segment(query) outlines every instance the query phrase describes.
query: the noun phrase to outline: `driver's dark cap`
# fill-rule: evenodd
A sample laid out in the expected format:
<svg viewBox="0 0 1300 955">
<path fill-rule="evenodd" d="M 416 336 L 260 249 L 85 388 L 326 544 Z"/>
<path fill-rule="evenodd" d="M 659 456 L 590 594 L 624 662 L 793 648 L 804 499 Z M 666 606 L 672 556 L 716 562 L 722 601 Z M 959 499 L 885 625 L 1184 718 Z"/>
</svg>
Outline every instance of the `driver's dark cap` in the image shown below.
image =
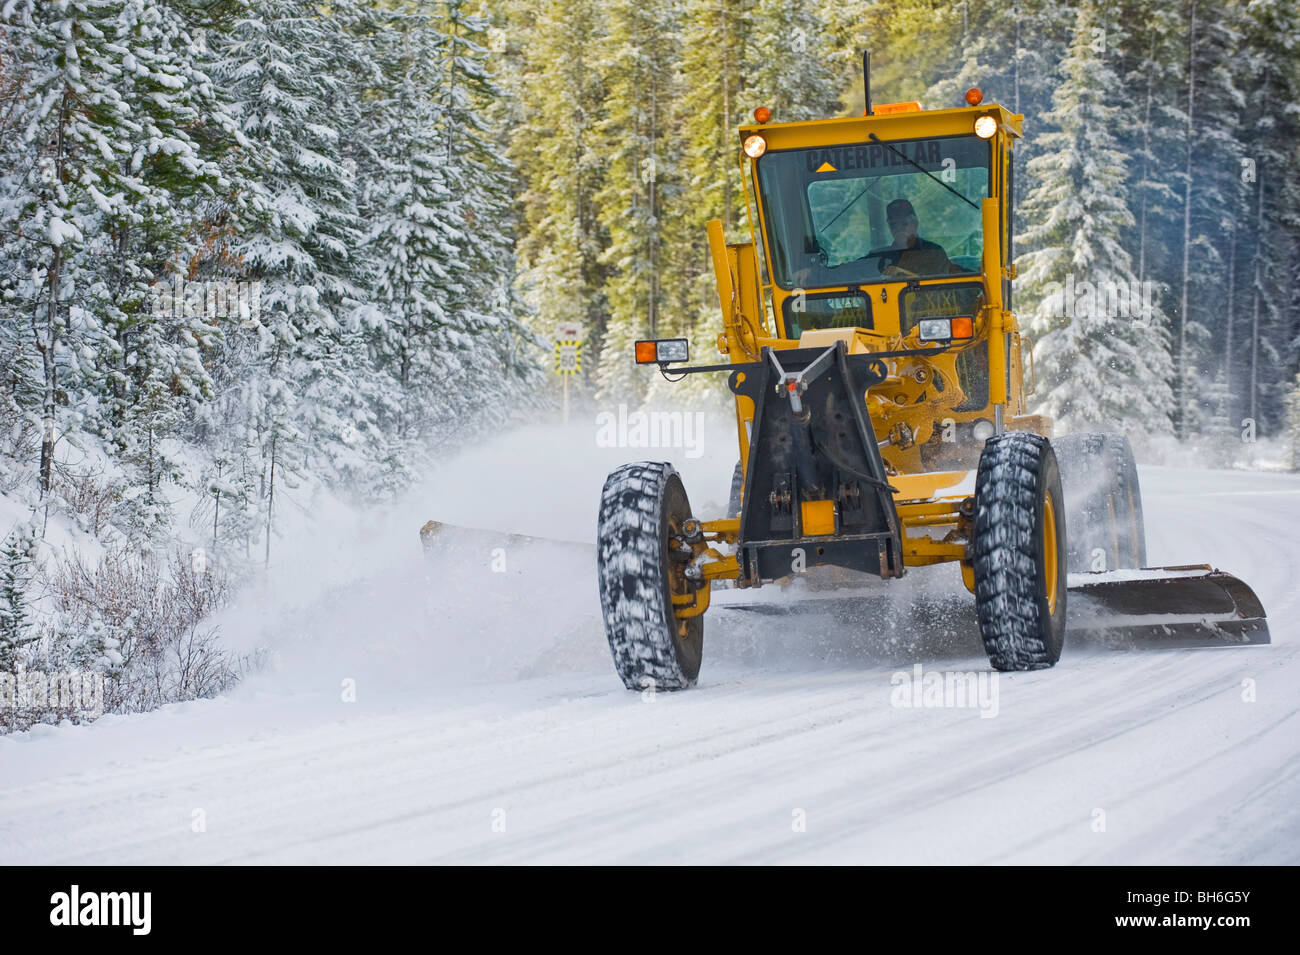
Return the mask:
<svg viewBox="0 0 1300 955">
<path fill-rule="evenodd" d="M 887 206 L 886 213 L 888 222 L 893 223 L 899 223 L 909 218 L 915 217 L 915 212 L 910 202 L 905 199 L 898 199 L 893 201 Z"/>
</svg>

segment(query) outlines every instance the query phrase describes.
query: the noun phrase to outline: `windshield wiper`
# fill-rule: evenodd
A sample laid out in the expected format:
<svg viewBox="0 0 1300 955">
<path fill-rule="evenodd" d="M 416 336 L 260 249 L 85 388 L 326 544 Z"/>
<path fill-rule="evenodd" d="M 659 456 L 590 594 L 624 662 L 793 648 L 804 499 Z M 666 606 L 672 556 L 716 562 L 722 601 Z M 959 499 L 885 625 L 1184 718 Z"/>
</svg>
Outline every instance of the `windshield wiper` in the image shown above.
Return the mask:
<svg viewBox="0 0 1300 955">
<path fill-rule="evenodd" d="M 913 166 L 978 211 L 979 207 L 976 203 L 921 166 L 891 144 L 882 140 L 874 133 L 869 133 L 869 139 L 878 144 L 885 146 L 909 164 Z"/>
<path fill-rule="evenodd" d="M 872 181 L 868 180 L 867 184 L 845 205 L 825 224 L 822 228 L 818 229 L 818 235 L 824 235 L 831 225 L 860 199 L 870 188 Z"/>
</svg>

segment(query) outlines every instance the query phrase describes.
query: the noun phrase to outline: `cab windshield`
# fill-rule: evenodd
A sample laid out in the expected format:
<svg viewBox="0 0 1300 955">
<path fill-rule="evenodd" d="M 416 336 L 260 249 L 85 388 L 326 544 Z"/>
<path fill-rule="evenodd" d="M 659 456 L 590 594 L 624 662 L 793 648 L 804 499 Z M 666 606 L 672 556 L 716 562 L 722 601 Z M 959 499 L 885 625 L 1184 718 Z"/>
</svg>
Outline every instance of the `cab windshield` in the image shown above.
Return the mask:
<svg viewBox="0 0 1300 955">
<path fill-rule="evenodd" d="M 980 271 L 982 244 L 981 200 L 990 194 L 990 143 L 972 135 L 768 152 L 757 164 L 770 247 L 773 278 L 783 288 L 814 288 L 974 274 Z"/>
</svg>

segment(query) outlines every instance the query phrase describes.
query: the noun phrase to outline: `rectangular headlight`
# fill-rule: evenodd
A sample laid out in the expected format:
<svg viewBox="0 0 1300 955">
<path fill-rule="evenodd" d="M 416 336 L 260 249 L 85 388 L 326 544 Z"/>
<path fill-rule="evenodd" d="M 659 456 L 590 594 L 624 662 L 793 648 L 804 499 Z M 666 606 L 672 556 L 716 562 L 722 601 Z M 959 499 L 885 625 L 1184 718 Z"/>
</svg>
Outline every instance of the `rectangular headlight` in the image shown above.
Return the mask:
<svg viewBox="0 0 1300 955">
<path fill-rule="evenodd" d="M 952 339 L 952 323 L 950 318 L 936 318 L 934 319 L 923 319 L 918 324 L 918 336 L 921 341 L 947 341 Z"/>
<path fill-rule="evenodd" d="M 635 354 L 637 363 L 657 363 L 662 364 L 688 361 L 688 339 L 643 340 L 635 342 Z"/>
<path fill-rule="evenodd" d="M 658 340 L 658 361 L 662 363 L 671 362 L 684 362 L 688 360 L 688 340 L 683 339 Z"/>
</svg>

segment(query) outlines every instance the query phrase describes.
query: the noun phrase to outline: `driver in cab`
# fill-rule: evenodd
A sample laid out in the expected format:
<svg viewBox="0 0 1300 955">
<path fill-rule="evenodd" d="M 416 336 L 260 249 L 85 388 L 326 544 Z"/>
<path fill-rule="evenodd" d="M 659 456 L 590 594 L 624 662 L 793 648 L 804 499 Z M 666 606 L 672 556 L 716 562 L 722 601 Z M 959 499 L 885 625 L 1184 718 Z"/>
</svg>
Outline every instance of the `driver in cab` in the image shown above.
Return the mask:
<svg viewBox="0 0 1300 955">
<path fill-rule="evenodd" d="M 966 272 L 950 261 L 943 247 L 922 238 L 918 235 L 919 221 L 912 205 L 908 199 L 897 199 L 889 203 L 886 210 L 887 223 L 894 240 L 893 246 L 871 251 L 867 257 L 877 259 L 881 274 L 898 277 L 912 277 Z"/>
</svg>

